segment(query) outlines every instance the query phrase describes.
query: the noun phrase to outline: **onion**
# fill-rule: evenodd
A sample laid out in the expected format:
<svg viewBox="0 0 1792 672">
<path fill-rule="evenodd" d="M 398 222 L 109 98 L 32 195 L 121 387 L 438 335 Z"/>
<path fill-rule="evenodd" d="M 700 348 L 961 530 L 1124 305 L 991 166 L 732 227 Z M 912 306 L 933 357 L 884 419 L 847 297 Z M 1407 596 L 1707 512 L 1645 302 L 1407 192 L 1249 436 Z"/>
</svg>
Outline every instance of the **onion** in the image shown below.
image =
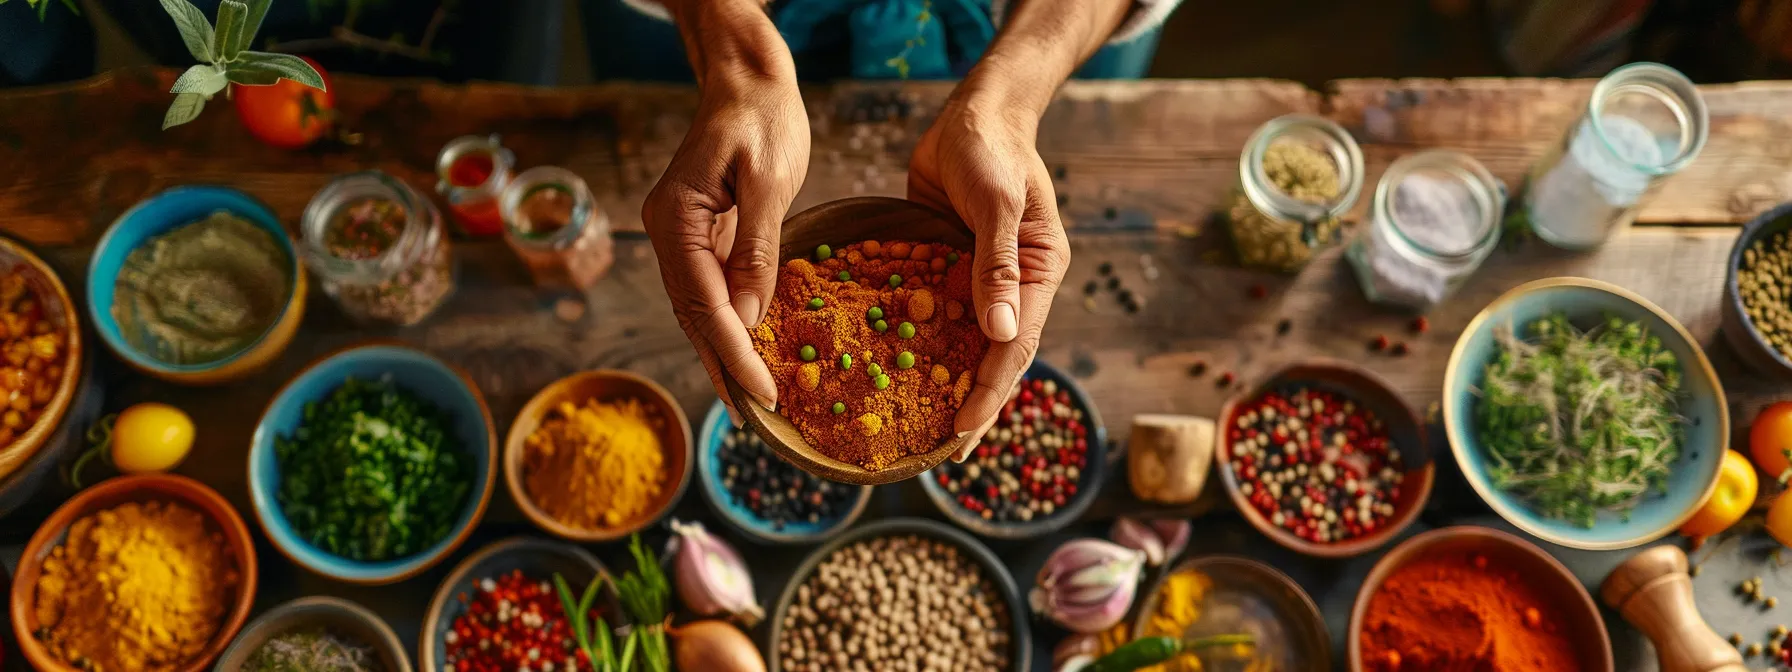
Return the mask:
<svg viewBox="0 0 1792 672">
<path fill-rule="evenodd" d="M 724 620 L 700 620 L 678 628 L 669 628 L 668 632 L 674 640 L 675 669 L 706 672 L 766 672 L 766 666 L 763 658 L 754 644 L 740 629 Z"/>
<path fill-rule="evenodd" d="M 707 533 L 699 522 L 685 523 L 674 520 L 669 524 L 675 535 L 674 561 L 678 594 L 687 608 L 703 617 L 728 616 L 751 628 L 763 615 L 763 610 L 757 602 L 750 573 L 737 552 L 723 541 Z"/>
</svg>

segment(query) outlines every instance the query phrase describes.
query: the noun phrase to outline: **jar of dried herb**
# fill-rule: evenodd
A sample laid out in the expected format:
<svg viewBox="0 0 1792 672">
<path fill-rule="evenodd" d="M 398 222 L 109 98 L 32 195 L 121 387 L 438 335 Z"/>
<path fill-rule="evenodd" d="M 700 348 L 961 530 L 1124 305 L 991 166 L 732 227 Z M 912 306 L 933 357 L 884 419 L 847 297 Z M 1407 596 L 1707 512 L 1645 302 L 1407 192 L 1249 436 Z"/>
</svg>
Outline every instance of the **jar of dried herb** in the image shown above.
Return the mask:
<svg viewBox="0 0 1792 672">
<path fill-rule="evenodd" d="M 527 267 L 538 286 L 583 290 L 592 286 L 602 278 L 613 263 L 613 244 L 606 215 L 597 205 L 585 182 L 572 172 L 559 167 L 541 166 L 522 172 L 506 187 L 500 199 L 507 242 Z"/>
<path fill-rule="evenodd" d="M 1364 167 L 1361 149 L 1352 136 L 1336 123 L 1311 115 L 1286 115 L 1267 122 L 1248 139 L 1239 163 L 1240 187 L 1232 194 L 1225 218 L 1239 260 L 1244 266 L 1289 273 L 1298 271 L 1308 263 L 1316 251 L 1340 240 L 1340 217 L 1354 204 L 1362 188 Z"/>
<path fill-rule="evenodd" d="M 323 188 L 310 202 L 301 218 L 304 258 L 324 289 L 352 319 L 362 322 L 408 326 L 422 321 L 446 301 L 455 287 L 455 271 L 451 245 L 439 210 L 400 179 L 376 170 L 341 175 Z"/>
</svg>

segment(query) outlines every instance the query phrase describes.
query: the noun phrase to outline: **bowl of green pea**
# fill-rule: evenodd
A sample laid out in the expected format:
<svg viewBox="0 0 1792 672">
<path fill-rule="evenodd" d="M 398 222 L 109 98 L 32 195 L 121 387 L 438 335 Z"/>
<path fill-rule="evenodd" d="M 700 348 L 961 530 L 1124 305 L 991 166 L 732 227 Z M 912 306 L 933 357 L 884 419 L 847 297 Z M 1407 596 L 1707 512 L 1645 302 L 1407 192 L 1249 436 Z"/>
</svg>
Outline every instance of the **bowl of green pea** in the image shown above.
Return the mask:
<svg viewBox="0 0 1792 672">
<path fill-rule="evenodd" d="M 340 350 L 309 365 L 273 398 L 253 434 L 248 463 L 248 481 L 256 519 L 276 549 L 298 565 L 327 578 L 362 585 L 383 585 L 408 579 L 438 563 L 462 543 L 481 519 L 495 485 L 497 441 L 491 414 L 477 386 L 461 370 L 422 351 L 394 343 L 376 342 Z"/>
</svg>

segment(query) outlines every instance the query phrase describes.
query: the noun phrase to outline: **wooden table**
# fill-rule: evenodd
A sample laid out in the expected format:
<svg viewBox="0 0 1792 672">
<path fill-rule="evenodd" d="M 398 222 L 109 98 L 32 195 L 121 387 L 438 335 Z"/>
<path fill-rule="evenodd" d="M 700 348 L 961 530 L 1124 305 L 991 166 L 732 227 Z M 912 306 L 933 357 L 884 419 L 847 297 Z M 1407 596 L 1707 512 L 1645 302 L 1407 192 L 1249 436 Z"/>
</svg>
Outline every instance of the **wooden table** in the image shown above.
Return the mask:
<svg viewBox="0 0 1792 672">
<path fill-rule="evenodd" d="M 1432 146 L 1466 149 L 1512 186 L 1578 114 L 1592 82 L 1543 80 L 1341 81 L 1318 93 L 1291 82 L 1232 80 L 1070 84 L 1041 124 L 1040 151 L 1056 175 L 1075 257 L 1039 354 L 1077 377 L 1096 401 L 1116 442 L 1125 443 L 1130 416 L 1148 411 L 1214 415 L 1226 394 L 1294 358 L 1321 355 L 1361 362 L 1385 376 L 1418 409 L 1438 400 L 1446 354 L 1468 320 L 1497 294 L 1532 278 L 1576 274 L 1628 286 L 1674 314 L 1707 346 L 1729 392 L 1737 431 L 1781 386 L 1746 372 L 1717 335 L 1723 263 L 1740 221 L 1792 195 L 1792 82 L 1702 87 L 1711 111 L 1711 139 L 1702 157 L 1667 183 L 1634 228 L 1592 254 L 1566 254 L 1531 246 L 1499 251 L 1454 299 L 1429 313 L 1430 332 L 1409 334 L 1410 316 L 1369 306 L 1334 250 L 1294 278 L 1243 270 L 1231 265 L 1205 221 L 1235 179 L 1237 155 L 1250 131 L 1275 115 L 1298 112 L 1334 117 L 1364 142 L 1371 181 L 1400 154 Z M 551 90 L 489 84 L 463 86 L 339 76 L 334 91 L 347 123 L 364 136 L 361 145 L 287 152 L 256 145 L 221 100 L 192 125 L 159 132 L 172 71 L 126 70 L 74 85 L 0 93 L 0 230 L 42 246 L 78 295 L 91 243 L 124 208 L 162 188 L 189 183 L 227 183 L 264 200 L 291 225 L 313 193 L 334 173 L 379 167 L 427 190 L 437 149 L 457 134 L 498 132 L 523 165 L 558 164 L 584 175 L 619 228 L 616 269 L 584 296 L 535 291 L 507 249 L 490 241 L 460 244 L 464 283 L 451 304 L 418 328 L 376 332 L 355 329 L 326 298 L 313 295 L 301 336 L 272 370 L 226 389 L 179 389 L 106 368 L 108 409 L 155 397 L 187 408 L 200 424 L 198 446 L 180 471 L 209 482 L 248 513 L 243 455 L 254 422 L 276 389 L 309 359 L 373 335 L 403 338 L 471 371 L 503 426 L 531 393 L 564 374 L 587 368 L 627 368 L 653 377 L 674 393 L 694 420 L 706 414 L 714 395 L 670 314 L 649 246 L 639 233 L 639 205 L 689 125 L 696 92 L 679 86 L 611 85 Z M 859 193 L 901 195 L 907 150 L 949 88 L 918 84 L 844 84 L 806 89 L 815 138 L 810 175 L 796 208 Z M 1335 640 L 1341 643 L 1348 606 L 1373 557 L 1329 564 L 1281 552 L 1226 511 L 1199 518 L 1193 551 L 1243 553 L 1270 560 L 1300 580 L 1324 607 Z M 303 593 L 343 594 L 377 609 L 414 643 L 421 608 L 450 563 L 402 585 L 370 590 L 332 584 L 291 567 L 264 543 L 262 609 Z M 1102 534 L 1116 512 L 1146 510 L 1114 479 L 1084 521 L 1050 539 L 993 544 L 1024 585 L 1056 542 L 1077 534 Z M 1765 572 L 1754 555 L 1730 554 L 1699 578 L 1705 613 L 1725 634 L 1772 619 L 1731 599 L 1717 584 Z M 1419 527 L 1496 521 L 1474 497 L 1444 481 Z M 1082 288 L 1106 262 L 1146 304 L 1135 316 L 1106 299 L 1086 310 Z M 867 517 L 937 516 L 914 483 L 882 487 Z M 807 548 L 751 552 L 768 607 Z M 533 532 L 500 491 L 478 535 L 461 553 L 501 535 Z M 1553 549 L 1592 587 L 1626 554 Z M 36 507 L 0 521 L 0 541 L 17 547 L 64 492 L 49 492 Z M 1620 669 L 1653 669 L 1653 655 L 1610 611 Z M 1409 344 L 1405 357 L 1371 353 L 1365 345 L 1379 334 Z M 1038 625 L 1034 670 L 1044 670 L 1056 632 Z M 1160 513 L 1200 515 L 1222 499 L 1215 484 L 1200 503 Z M 703 518 L 709 514 L 694 487 L 676 514 Z M 582 319 L 556 318 L 554 304 L 568 298 L 586 305 Z M 1154 282 L 1140 273 L 1145 255 L 1163 272 Z M 1213 382 L 1222 370 L 1240 377 L 1231 389 Z M 1206 377 L 1188 375 L 1195 361 L 1209 364 Z M 1768 575 L 1769 593 L 1792 584 Z M 1249 298 L 1255 284 L 1268 289 L 1265 299 Z"/>
</svg>

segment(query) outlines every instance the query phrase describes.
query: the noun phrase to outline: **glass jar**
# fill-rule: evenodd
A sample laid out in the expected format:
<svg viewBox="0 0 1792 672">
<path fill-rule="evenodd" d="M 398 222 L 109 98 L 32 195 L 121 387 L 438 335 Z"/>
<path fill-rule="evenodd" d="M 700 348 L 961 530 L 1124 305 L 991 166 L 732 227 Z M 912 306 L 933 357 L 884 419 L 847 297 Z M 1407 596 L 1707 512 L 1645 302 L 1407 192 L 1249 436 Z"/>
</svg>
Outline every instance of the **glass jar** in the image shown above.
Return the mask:
<svg viewBox="0 0 1792 672">
<path fill-rule="evenodd" d="M 597 205 L 585 182 L 572 172 L 559 167 L 541 166 L 522 172 L 506 188 L 500 200 L 507 242 L 529 269 L 537 286 L 583 290 L 597 284 L 613 263 L 613 245 L 607 216 Z"/>
<path fill-rule="evenodd" d="M 1701 150 L 1708 135 L 1707 107 L 1695 86 L 1680 72 L 1656 63 L 1635 63 L 1615 69 L 1596 85 L 1585 111 L 1553 151 L 1534 165 L 1527 178 L 1522 211 L 1540 239 L 1567 250 L 1596 247 L 1633 220 L 1640 205 L 1662 180 L 1687 165 Z"/>
<path fill-rule="evenodd" d="M 447 143 L 439 154 L 436 168 L 438 177 L 437 190 L 448 202 L 450 212 L 462 232 L 471 236 L 497 235 L 502 231 L 503 222 L 498 203 L 499 196 L 510 180 L 514 164 L 514 154 L 500 144 L 498 134 L 487 136 L 462 136 Z"/>
<path fill-rule="evenodd" d="M 424 320 L 447 300 L 455 287 L 455 270 L 450 242 L 439 211 L 429 201 L 395 177 L 375 170 L 340 175 L 313 197 L 302 215 L 301 228 L 305 259 L 325 290 L 353 320 L 407 326 Z"/>
<path fill-rule="evenodd" d="M 1332 121 L 1309 115 L 1287 115 L 1267 121 L 1248 139 L 1239 163 L 1240 188 L 1234 193 L 1226 214 L 1228 229 L 1240 262 L 1245 266 L 1290 273 L 1302 269 L 1317 250 L 1336 242 L 1340 232 L 1340 216 L 1351 208 L 1361 191 L 1364 169 L 1361 148 L 1347 131 Z"/>
<path fill-rule="evenodd" d="M 1345 253 L 1366 296 L 1373 302 L 1421 309 L 1431 306 L 1455 291 L 1495 249 L 1500 236 L 1500 222 L 1506 201 L 1504 186 L 1470 155 L 1450 150 L 1430 150 L 1402 157 L 1389 166 L 1374 192 L 1368 231 L 1354 239 Z"/>
</svg>

